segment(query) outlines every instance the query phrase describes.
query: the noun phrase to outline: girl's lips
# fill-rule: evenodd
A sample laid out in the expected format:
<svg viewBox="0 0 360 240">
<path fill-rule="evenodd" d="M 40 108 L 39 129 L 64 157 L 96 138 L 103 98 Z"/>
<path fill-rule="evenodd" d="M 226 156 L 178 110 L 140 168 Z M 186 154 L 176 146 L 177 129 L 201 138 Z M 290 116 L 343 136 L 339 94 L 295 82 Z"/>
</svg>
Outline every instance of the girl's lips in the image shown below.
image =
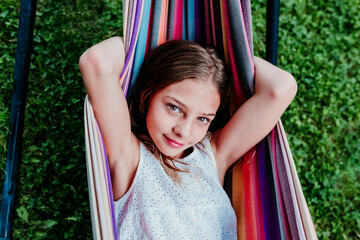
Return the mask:
<svg viewBox="0 0 360 240">
<path fill-rule="evenodd" d="M 179 143 L 174 140 L 169 138 L 165 136 L 165 138 L 170 146 L 177 148 L 179 148 L 183 146 L 184 144 Z"/>
</svg>

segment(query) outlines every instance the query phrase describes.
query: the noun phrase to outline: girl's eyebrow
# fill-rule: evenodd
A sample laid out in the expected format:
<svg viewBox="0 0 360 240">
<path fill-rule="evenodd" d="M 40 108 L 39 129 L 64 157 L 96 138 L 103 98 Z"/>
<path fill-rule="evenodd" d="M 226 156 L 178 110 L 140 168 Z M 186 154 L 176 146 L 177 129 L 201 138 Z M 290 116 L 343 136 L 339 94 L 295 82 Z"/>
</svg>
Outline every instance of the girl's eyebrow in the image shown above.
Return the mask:
<svg viewBox="0 0 360 240">
<path fill-rule="evenodd" d="M 185 109 L 187 108 L 185 104 L 182 103 L 182 102 L 175 98 L 171 96 L 168 96 L 166 97 L 176 102 L 181 108 L 185 108 Z M 202 113 L 201 115 L 210 117 L 211 116 L 216 116 L 216 114 L 212 113 Z"/>
<path fill-rule="evenodd" d="M 182 108 L 186 108 L 186 105 L 182 103 L 182 102 L 175 98 L 171 96 L 167 96 L 167 98 L 169 98 L 174 101 Z"/>
<path fill-rule="evenodd" d="M 204 113 L 201 115 L 208 116 L 217 116 L 215 114 L 211 113 Z"/>
</svg>

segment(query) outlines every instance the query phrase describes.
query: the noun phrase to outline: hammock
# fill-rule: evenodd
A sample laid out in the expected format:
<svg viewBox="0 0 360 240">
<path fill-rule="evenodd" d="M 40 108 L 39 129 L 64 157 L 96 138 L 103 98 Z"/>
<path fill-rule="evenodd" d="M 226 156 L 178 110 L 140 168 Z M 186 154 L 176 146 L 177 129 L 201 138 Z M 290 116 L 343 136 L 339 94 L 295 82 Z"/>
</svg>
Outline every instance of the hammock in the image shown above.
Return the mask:
<svg viewBox="0 0 360 240">
<path fill-rule="evenodd" d="M 254 93 L 254 73 L 250 0 L 212 0 L 208 1 L 192 0 L 177 1 L 173 0 L 124 0 L 124 38 L 126 57 L 124 68 L 120 78 L 125 94 L 130 95 L 136 80 L 137 74 L 146 54 L 153 48 L 169 39 L 184 39 L 197 42 L 203 45 L 210 45 L 215 46 L 220 56 L 224 58 L 232 73 L 236 95 L 236 106 L 240 105 Z M 303 194 L 283 127 L 280 120 L 269 135 L 245 155 L 243 160 L 234 165 L 227 175 L 225 186 L 237 215 L 238 223 L 238 239 L 317 239 L 315 229 Z M 112 189 L 104 144 L 89 101 L 87 96 L 85 102 L 85 124 L 87 171 L 94 239 L 117 239 L 114 217 Z"/>
</svg>

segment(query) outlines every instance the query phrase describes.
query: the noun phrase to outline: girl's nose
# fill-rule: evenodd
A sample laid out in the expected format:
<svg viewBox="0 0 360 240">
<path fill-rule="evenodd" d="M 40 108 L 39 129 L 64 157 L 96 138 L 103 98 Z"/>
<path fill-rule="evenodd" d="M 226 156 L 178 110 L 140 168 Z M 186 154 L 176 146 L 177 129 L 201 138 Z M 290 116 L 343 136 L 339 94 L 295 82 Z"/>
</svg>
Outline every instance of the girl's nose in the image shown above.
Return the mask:
<svg viewBox="0 0 360 240">
<path fill-rule="evenodd" d="M 177 123 L 173 129 L 174 133 L 178 136 L 183 138 L 191 135 L 193 122 L 189 119 L 183 119 L 178 122 Z"/>
</svg>

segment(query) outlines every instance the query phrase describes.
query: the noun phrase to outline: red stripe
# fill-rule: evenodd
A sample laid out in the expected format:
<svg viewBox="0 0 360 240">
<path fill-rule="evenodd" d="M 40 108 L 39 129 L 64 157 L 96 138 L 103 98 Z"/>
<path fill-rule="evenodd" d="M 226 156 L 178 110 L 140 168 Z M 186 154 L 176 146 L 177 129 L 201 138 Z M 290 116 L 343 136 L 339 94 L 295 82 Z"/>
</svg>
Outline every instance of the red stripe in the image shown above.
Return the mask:
<svg viewBox="0 0 360 240">
<path fill-rule="evenodd" d="M 239 78 L 240 74 L 238 73 L 237 62 L 235 54 L 235 51 L 233 43 L 231 37 L 227 37 L 226 40 L 228 44 L 228 52 L 230 60 L 230 66 L 232 71 L 232 75 L 234 82 L 234 86 L 236 97 L 237 108 L 238 107 L 247 100 L 246 93 L 244 92 L 244 88 L 241 88 L 241 82 Z M 224 14 L 225 26 L 227 34 L 227 36 L 232 36 L 229 16 L 227 0 L 223 0 L 224 8 Z"/>
<path fill-rule="evenodd" d="M 150 24 L 148 26 L 148 31 L 146 47 L 145 56 L 149 53 L 151 46 L 151 41 L 152 41 L 151 37 L 153 24 L 152 24 L 154 20 L 154 1 L 151 1 L 151 5 L 149 21 Z"/>
<path fill-rule="evenodd" d="M 210 10 L 209 3 L 208 1 L 204 1 L 204 5 L 205 19 L 205 23 L 206 39 L 206 44 L 209 45 L 211 44 L 211 40 L 210 27 L 210 18 L 209 14 Z"/>
<path fill-rule="evenodd" d="M 253 162 L 251 153 L 248 153 L 244 155 L 244 159 L 245 163 L 243 165 L 244 188 L 244 206 L 245 224 L 246 240 L 252 240 L 252 239 L 256 240 L 257 238 L 257 232 L 256 217 L 254 203 L 254 184 L 252 176 L 253 172 L 252 171 L 252 166 Z"/>
<path fill-rule="evenodd" d="M 214 46 L 217 46 L 216 37 L 215 23 L 214 12 L 214 5 L 212 0 L 210 0 L 210 9 L 211 21 L 212 37 L 213 42 Z"/>
</svg>

